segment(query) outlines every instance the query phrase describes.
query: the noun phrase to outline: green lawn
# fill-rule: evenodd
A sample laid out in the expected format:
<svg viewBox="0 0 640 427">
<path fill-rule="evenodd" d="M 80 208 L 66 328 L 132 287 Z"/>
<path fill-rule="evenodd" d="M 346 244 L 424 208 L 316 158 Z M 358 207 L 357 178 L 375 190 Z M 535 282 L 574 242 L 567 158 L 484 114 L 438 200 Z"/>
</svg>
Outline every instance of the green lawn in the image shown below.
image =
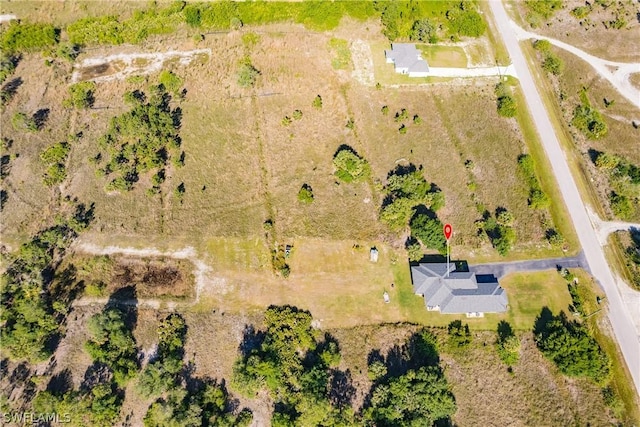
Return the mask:
<svg viewBox="0 0 640 427">
<path fill-rule="evenodd" d="M 492 330 L 496 328 L 499 321 L 506 320 L 517 330 L 531 330 L 535 320 L 542 308 L 546 306 L 554 312 L 562 310 L 566 312 L 571 300 L 565 280 L 554 270 L 532 273 L 516 273 L 509 275 L 500 281 L 502 287 L 506 290 L 509 300 L 510 307 L 508 312 L 504 314 L 487 314 L 482 318 L 468 318 L 464 315 L 444 315 L 438 312 L 427 312 L 423 298 L 414 294 L 412 289 L 409 266 L 405 264 L 396 264 L 393 268 L 401 312 L 407 321 L 434 326 L 445 326 L 453 320 L 460 319 L 474 329 L 485 330 Z M 582 283 L 590 283 L 585 272 L 580 271 L 576 272 Z"/>
<path fill-rule="evenodd" d="M 437 67 L 444 67 L 467 68 L 467 57 L 465 51 L 462 47 L 456 46 L 428 45 L 430 44 L 417 44 L 416 47 L 422 52 L 422 56 L 430 66 Z"/>
</svg>

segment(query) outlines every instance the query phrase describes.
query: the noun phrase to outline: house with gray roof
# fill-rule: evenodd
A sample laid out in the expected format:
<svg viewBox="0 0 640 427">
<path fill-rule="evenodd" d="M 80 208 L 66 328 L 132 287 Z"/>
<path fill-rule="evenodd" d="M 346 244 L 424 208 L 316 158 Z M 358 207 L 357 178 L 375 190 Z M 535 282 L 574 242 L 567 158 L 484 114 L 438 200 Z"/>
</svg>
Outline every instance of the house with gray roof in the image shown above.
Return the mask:
<svg viewBox="0 0 640 427">
<path fill-rule="evenodd" d="M 469 272 L 457 271 L 454 263 L 448 268 L 446 263 L 422 263 L 411 267 L 411 273 L 414 292 L 418 295 L 423 297 L 427 310 L 451 314 L 465 314 L 469 317 L 482 317 L 486 313 L 496 313 L 505 312 L 508 307 L 508 301 L 506 293 L 500 286 L 498 280 L 492 275 L 479 275 Z"/>
<path fill-rule="evenodd" d="M 391 50 L 385 50 L 385 55 L 387 63 L 394 63 L 395 71 L 398 73 L 406 74 L 412 77 L 425 77 L 429 75 L 429 67 L 427 63 L 422 57 L 420 51 L 416 48 L 415 44 L 407 43 L 393 43 L 391 46 Z"/>
</svg>

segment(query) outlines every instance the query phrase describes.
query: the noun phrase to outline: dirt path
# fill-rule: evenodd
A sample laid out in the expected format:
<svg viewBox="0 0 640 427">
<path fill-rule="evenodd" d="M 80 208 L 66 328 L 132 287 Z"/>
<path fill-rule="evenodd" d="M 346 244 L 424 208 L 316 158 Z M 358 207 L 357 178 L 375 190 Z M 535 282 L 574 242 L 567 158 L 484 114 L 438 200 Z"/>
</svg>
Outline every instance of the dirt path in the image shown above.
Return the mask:
<svg viewBox="0 0 640 427">
<path fill-rule="evenodd" d="M 591 209 L 587 207 L 587 212 L 594 228 L 597 232 L 599 240 L 602 245 L 606 245 L 608 237 L 611 233 L 618 231 L 628 231 L 632 229 L 636 229 L 640 230 L 640 223 L 635 223 L 619 221 L 604 221 Z"/>
<path fill-rule="evenodd" d="M 530 32 L 525 30 L 512 21 L 509 22 L 514 29 L 518 40 L 537 39 L 550 41 L 550 43 L 567 51 L 579 57 L 591 65 L 597 72 L 602 77 L 609 81 L 618 91 L 623 96 L 639 109 L 640 107 L 640 90 L 633 85 L 630 80 L 631 74 L 640 73 L 640 63 L 624 63 L 606 60 L 596 57 L 581 50 L 571 45 L 555 39 Z"/>
<path fill-rule="evenodd" d="M 176 61 L 181 65 L 188 65 L 198 57 L 202 55 L 211 56 L 211 49 L 197 49 L 189 51 L 172 51 L 152 53 L 142 53 L 118 54 L 88 58 L 86 58 L 74 64 L 74 69 L 71 81 L 74 83 L 81 81 L 87 81 L 102 82 L 116 80 L 120 80 L 132 75 L 145 75 L 160 72 L 167 61 Z"/>
<path fill-rule="evenodd" d="M 138 299 L 117 301 L 123 305 L 134 305 L 142 308 L 159 309 L 164 304 L 170 311 L 178 307 L 187 307 L 195 305 L 200 301 L 200 297 L 206 292 L 226 293 L 226 283 L 224 279 L 212 276 L 212 268 L 199 258 L 194 248 L 190 247 L 172 251 L 162 251 L 152 247 L 141 249 L 128 247 L 110 246 L 103 247 L 87 242 L 79 242 L 72 248 L 77 251 L 95 255 L 123 255 L 139 257 L 164 257 L 189 261 L 194 265 L 195 287 L 195 299 L 190 302 L 179 302 L 156 299 Z M 108 303 L 109 297 L 81 297 L 74 302 L 73 306 L 87 306 Z"/>
</svg>

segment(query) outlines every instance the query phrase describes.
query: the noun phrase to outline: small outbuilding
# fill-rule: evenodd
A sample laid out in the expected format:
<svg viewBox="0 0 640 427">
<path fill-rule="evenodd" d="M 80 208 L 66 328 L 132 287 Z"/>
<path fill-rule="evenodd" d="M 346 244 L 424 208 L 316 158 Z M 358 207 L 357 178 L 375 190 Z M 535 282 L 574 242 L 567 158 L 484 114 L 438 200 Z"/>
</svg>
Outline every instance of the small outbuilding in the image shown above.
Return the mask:
<svg viewBox="0 0 640 427">
<path fill-rule="evenodd" d="M 378 259 L 379 254 L 377 248 L 374 247 L 370 249 L 370 261 L 375 263 L 376 261 L 377 263 Z"/>
<path fill-rule="evenodd" d="M 427 77 L 429 74 L 429 67 L 427 63 L 422 57 L 420 51 L 416 48 L 415 44 L 407 43 L 393 43 L 391 46 L 391 50 L 385 50 L 385 55 L 387 63 L 394 63 L 395 71 L 398 73 L 405 74 L 411 77 Z"/>
</svg>

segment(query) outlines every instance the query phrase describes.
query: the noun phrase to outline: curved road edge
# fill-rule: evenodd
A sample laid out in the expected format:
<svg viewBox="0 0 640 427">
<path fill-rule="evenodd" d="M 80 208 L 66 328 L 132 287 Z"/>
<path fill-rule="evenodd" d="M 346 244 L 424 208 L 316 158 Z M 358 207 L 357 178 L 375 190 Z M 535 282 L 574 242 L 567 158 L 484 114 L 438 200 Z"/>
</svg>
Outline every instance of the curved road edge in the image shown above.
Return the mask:
<svg viewBox="0 0 640 427">
<path fill-rule="evenodd" d="M 570 215 L 592 274 L 603 289 L 609 302 L 608 317 L 616 338 L 628 367 L 637 392 L 640 396 L 640 338 L 630 313 L 623 299 L 613 274 L 606 260 L 604 252 L 581 197 L 558 139 L 556 135 L 549 116 L 538 91 L 519 43 L 517 35 L 512 25 L 501 0 L 490 0 L 489 4 L 494 17 L 497 29 L 506 47 L 518 75 L 527 105 L 541 139 L 544 150 L 552 166 L 553 172 Z M 640 303 L 635 309 L 636 316 L 640 311 Z"/>
</svg>

